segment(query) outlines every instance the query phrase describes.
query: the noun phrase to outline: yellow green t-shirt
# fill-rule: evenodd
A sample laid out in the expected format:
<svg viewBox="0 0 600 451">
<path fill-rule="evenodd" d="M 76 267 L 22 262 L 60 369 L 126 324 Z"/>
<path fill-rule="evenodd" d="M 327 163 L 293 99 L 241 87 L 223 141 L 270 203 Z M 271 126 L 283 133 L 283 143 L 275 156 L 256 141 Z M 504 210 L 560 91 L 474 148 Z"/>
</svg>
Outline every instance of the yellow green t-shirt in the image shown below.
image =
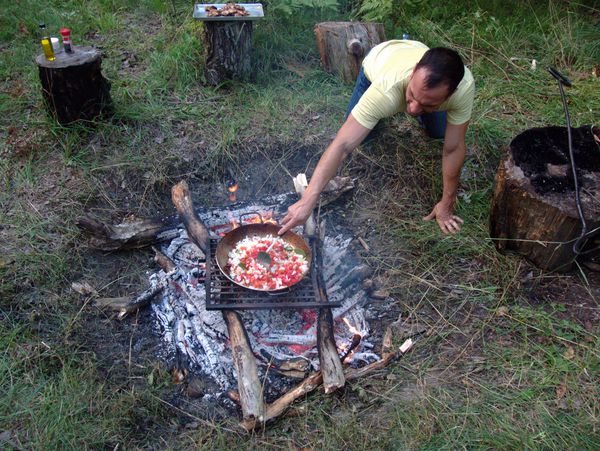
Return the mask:
<svg viewBox="0 0 600 451">
<path fill-rule="evenodd" d="M 364 71 L 371 84 L 352 111 L 352 115 L 360 124 L 369 129 L 373 129 L 379 120 L 397 113 L 406 111 L 406 90 L 413 68 L 428 49 L 426 45 L 418 41 L 406 40 L 390 40 L 375 46 L 364 59 L 363 64 Z M 435 111 L 447 111 L 447 123 L 458 125 L 467 122 L 471 116 L 474 97 L 474 81 L 471 73 L 465 66 L 465 73 L 455 92 L 442 104 Z"/>
</svg>

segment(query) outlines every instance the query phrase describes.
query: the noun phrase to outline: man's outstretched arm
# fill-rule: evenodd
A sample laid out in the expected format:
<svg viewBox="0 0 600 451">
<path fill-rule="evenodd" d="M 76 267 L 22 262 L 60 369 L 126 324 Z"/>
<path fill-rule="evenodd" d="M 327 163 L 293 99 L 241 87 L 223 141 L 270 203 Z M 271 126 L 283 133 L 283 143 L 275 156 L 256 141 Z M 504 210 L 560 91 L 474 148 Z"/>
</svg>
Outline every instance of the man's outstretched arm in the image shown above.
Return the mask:
<svg viewBox="0 0 600 451">
<path fill-rule="evenodd" d="M 447 124 L 444 141 L 442 162 L 443 192 L 441 200 L 436 204 L 430 214 L 425 217 L 424 220 L 430 220 L 435 218 L 439 226 L 443 233 L 458 233 L 464 220 L 453 214 L 458 188 L 461 170 L 463 165 L 466 153 L 465 137 L 469 122 L 459 125 Z"/>
<path fill-rule="evenodd" d="M 338 132 L 336 136 L 321 157 L 310 180 L 309 185 L 299 201 L 289 207 L 287 214 L 282 221 L 282 227 L 278 233 L 281 235 L 290 229 L 298 225 L 304 224 L 317 204 L 320 194 L 328 182 L 335 176 L 338 169 L 344 160 L 364 139 L 371 130 L 363 126 L 350 114 L 347 119 Z"/>
</svg>

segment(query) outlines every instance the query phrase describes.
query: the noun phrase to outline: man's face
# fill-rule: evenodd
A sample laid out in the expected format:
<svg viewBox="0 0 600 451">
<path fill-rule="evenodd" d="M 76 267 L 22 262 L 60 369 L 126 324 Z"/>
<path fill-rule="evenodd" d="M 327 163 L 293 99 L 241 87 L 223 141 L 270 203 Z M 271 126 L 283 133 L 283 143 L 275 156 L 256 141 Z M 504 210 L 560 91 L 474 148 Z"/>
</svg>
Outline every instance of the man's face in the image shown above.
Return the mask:
<svg viewBox="0 0 600 451">
<path fill-rule="evenodd" d="M 406 90 L 406 112 L 412 116 L 418 116 L 422 114 L 435 111 L 448 97 L 448 89 L 445 84 L 429 89 L 425 87 L 425 81 L 427 73 L 427 69 L 420 69 L 412 74 Z"/>
</svg>

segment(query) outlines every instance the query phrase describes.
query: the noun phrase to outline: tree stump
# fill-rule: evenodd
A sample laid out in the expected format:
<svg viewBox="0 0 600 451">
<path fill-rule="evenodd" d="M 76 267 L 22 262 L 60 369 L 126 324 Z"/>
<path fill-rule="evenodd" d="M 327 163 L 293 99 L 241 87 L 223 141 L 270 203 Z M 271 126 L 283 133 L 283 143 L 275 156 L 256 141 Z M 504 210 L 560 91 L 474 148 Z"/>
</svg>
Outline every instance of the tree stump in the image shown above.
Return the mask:
<svg viewBox="0 0 600 451">
<path fill-rule="evenodd" d="M 208 84 L 216 85 L 226 80 L 247 78 L 251 74 L 252 38 L 252 21 L 218 21 L 204 23 L 204 42 L 206 59 L 205 64 L 205 76 Z"/>
<path fill-rule="evenodd" d="M 576 256 L 573 250 L 574 241 L 580 236 L 582 230 L 576 206 L 572 172 L 569 157 L 567 131 L 566 127 L 546 127 L 527 130 L 513 139 L 508 148 L 507 154 L 501 162 L 495 180 L 490 221 L 490 233 L 499 252 L 514 251 L 524 256 L 538 267 L 552 271 L 564 272 L 571 269 Z M 573 148 L 581 193 L 581 203 L 589 231 L 600 226 L 600 134 L 597 128 L 589 126 L 572 129 Z"/>
<path fill-rule="evenodd" d="M 371 48 L 385 40 L 385 33 L 382 23 L 338 22 L 324 22 L 316 25 L 315 30 L 316 38 L 321 60 L 324 70 L 330 73 L 339 75 L 346 84 L 354 84 L 364 58 Z"/>
<path fill-rule="evenodd" d="M 91 47 L 74 47 L 73 53 L 57 52 L 55 61 L 48 61 L 42 53 L 36 57 L 46 108 L 62 124 L 69 124 L 79 120 L 93 120 L 100 116 L 112 113 L 112 100 L 110 94 L 110 84 L 103 76 L 101 72 L 101 54 L 98 49 Z"/>
</svg>

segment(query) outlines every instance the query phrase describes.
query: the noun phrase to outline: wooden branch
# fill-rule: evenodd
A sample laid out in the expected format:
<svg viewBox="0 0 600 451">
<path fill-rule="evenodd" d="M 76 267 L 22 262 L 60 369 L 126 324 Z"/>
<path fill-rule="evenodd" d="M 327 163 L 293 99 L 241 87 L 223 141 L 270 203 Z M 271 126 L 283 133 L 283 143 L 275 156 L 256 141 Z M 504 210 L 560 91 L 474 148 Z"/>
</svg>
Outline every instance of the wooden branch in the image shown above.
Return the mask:
<svg viewBox="0 0 600 451">
<path fill-rule="evenodd" d="M 237 375 L 239 397 L 244 420 L 252 420 L 263 421 L 265 410 L 261 384 L 259 379 L 257 366 L 244 326 L 237 312 L 227 310 L 222 312 L 228 328 L 230 343 Z M 210 270 L 210 239 L 207 229 L 198 217 L 194 209 L 187 183 L 183 181 L 172 187 L 172 199 L 183 221 L 191 241 L 199 247 L 207 256 L 206 266 L 208 274 Z"/>
<path fill-rule="evenodd" d="M 330 308 L 327 307 L 319 309 L 317 329 L 317 346 L 319 354 L 320 368 L 323 375 L 323 382 L 325 393 L 331 393 L 345 385 L 345 380 L 342 366 L 342 362 L 339 356 L 335 341 L 333 319 L 332 313 Z M 328 304 L 328 297 L 325 282 L 323 278 L 323 245 L 324 225 L 322 222 L 317 234 L 310 239 L 314 258 L 313 262 L 314 268 L 318 282 L 320 301 L 326 305 Z"/>
<path fill-rule="evenodd" d="M 334 336 L 333 317 L 329 308 L 321 308 L 319 311 L 317 329 L 317 345 L 325 393 L 330 393 L 344 386 L 345 382 L 343 372 L 342 364 L 338 354 Z M 323 278 L 322 247 L 323 237 L 319 235 L 324 233 L 324 227 L 323 222 L 318 229 L 312 212 L 304 227 L 305 233 L 308 237 L 313 255 L 313 277 L 317 276 L 320 300 L 325 304 L 329 303 Z M 308 184 L 306 174 L 298 174 L 293 180 L 295 189 L 299 196 L 303 194 Z"/>
<path fill-rule="evenodd" d="M 262 422 L 251 419 L 243 420 L 240 424 L 246 431 L 250 431 L 275 419 L 284 413 L 287 408 L 297 399 L 311 392 L 321 385 L 322 381 L 322 373 L 319 371 L 310 375 L 294 388 L 283 395 L 272 403 L 267 406 L 265 412 L 264 417 Z"/>
<path fill-rule="evenodd" d="M 238 313 L 231 310 L 223 310 L 223 316 L 227 324 L 229 336 L 238 383 L 238 391 L 244 420 L 245 419 L 254 419 L 258 421 L 263 421 L 265 410 L 261 383 L 259 378 L 256 360 L 252 352 L 244 326 Z"/>
<path fill-rule="evenodd" d="M 187 183 L 182 181 L 172 187 L 172 200 L 181 218 L 188 233 L 189 239 L 200 248 L 207 257 L 207 263 L 210 255 L 210 240 L 208 230 L 200 220 L 195 211 Z"/>
<path fill-rule="evenodd" d="M 355 180 L 350 177 L 346 177 L 336 176 L 330 180 L 323 190 L 320 196 L 319 202 L 322 207 L 337 200 L 340 196 L 349 191 L 355 188 Z"/>
<path fill-rule="evenodd" d="M 264 421 L 260 422 L 255 420 L 245 420 L 240 423 L 241 427 L 247 431 L 251 431 L 272 421 L 281 416 L 292 403 L 299 398 L 313 391 L 320 386 L 323 381 L 321 370 L 310 375 L 303 381 L 291 390 L 286 393 L 272 403 L 266 406 Z M 358 369 L 348 368 L 343 372 L 347 381 L 354 380 L 367 375 L 384 368 L 392 362 L 406 353 L 412 348 L 413 342 L 409 339 L 404 342 L 396 351 L 390 352 L 384 356 L 381 360 Z"/>
<path fill-rule="evenodd" d="M 321 308 L 319 312 L 317 334 L 317 343 L 319 355 L 320 366 L 323 376 L 323 383 L 326 394 L 331 393 L 345 385 L 345 380 L 341 361 L 338 354 L 333 332 L 333 320 L 330 308 Z"/>
<path fill-rule="evenodd" d="M 100 298 L 95 301 L 95 304 L 103 308 L 108 308 L 112 310 L 119 311 L 118 319 L 122 319 L 130 313 L 132 313 L 150 304 L 155 297 L 165 289 L 165 284 L 159 284 L 149 288 L 137 296 L 133 297 Z"/>
<path fill-rule="evenodd" d="M 173 260 L 156 248 L 152 246 L 152 248 L 155 253 L 154 261 L 167 273 L 176 270 L 176 265 Z"/>
<path fill-rule="evenodd" d="M 372 363 L 363 367 L 357 368 L 348 368 L 344 373 L 347 381 L 351 381 L 370 374 L 374 372 L 382 369 L 386 367 L 394 360 L 403 353 L 399 349 L 384 355 L 381 360 Z"/>
<path fill-rule="evenodd" d="M 110 225 L 90 216 L 81 217 L 77 222 L 77 226 L 83 231 L 90 236 L 89 241 L 89 246 L 95 249 L 106 251 L 111 251 L 132 249 L 144 247 L 158 242 L 174 238 L 178 233 L 176 226 L 179 221 L 178 217 L 174 216 L 163 218 L 144 219 L 126 222 L 114 225 Z"/>
</svg>

